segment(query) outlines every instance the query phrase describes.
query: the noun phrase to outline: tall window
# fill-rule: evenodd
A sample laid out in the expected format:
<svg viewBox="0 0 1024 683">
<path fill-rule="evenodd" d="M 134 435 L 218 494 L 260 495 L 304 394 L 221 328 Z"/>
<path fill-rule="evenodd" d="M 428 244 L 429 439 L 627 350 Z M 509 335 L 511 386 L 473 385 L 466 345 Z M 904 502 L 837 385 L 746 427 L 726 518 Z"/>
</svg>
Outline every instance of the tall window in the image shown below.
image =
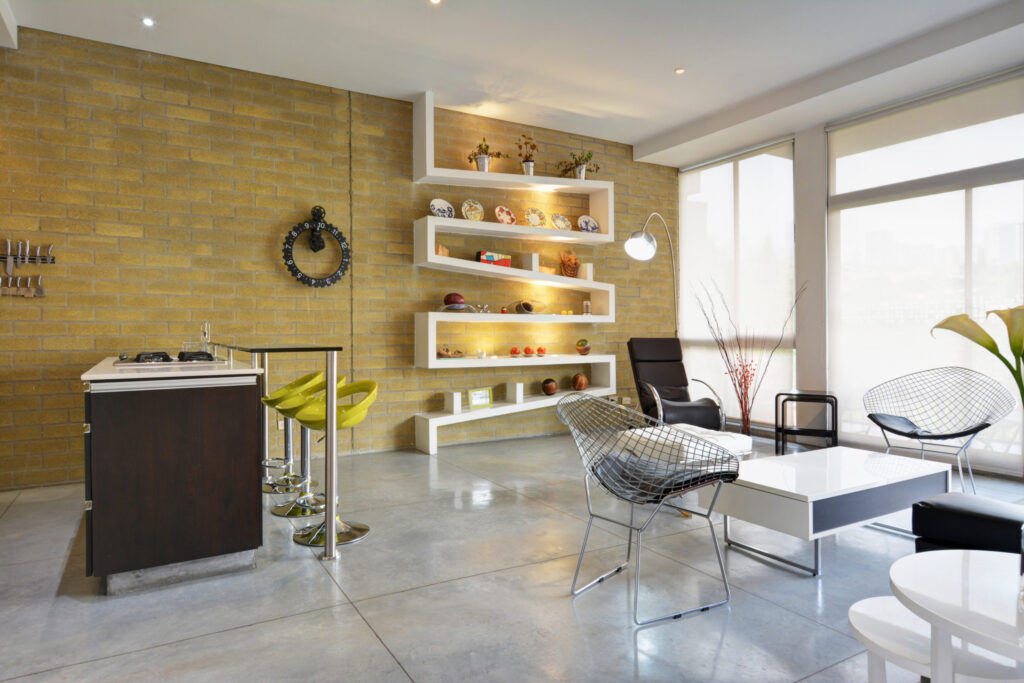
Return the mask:
<svg viewBox="0 0 1024 683">
<path fill-rule="evenodd" d="M 794 298 L 793 145 L 788 142 L 685 173 L 680 175 L 680 322 L 687 374 L 709 383 L 724 401 L 729 418 L 739 418 L 739 408 L 722 361 L 695 299 L 706 287 L 721 306 L 714 288 L 720 290 L 741 333 L 751 333 L 762 341 L 776 341 Z M 773 423 L 772 397 L 776 391 L 793 387 L 794 357 L 792 322 L 785 331 L 783 342 L 773 359 L 752 411 L 752 421 Z"/>
<path fill-rule="evenodd" d="M 888 379 L 930 367 L 959 364 L 990 375 L 1017 395 L 1007 370 L 989 353 L 949 332 L 928 333 L 933 325 L 949 315 L 967 312 L 1005 346 L 1006 333 L 1000 320 L 985 311 L 1024 304 L 1024 78 L 1018 77 L 831 132 L 829 138 L 831 194 L 829 204 L 829 387 L 838 395 L 841 411 L 840 438 L 875 445 L 881 443 L 880 431 L 867 420 L 861 399 L 865 390 Z M 1021 475 L 1021 414 L 1019 408 L 999 424 L 980 434 L 971 450 L 973 463 Z"/>
</svg>

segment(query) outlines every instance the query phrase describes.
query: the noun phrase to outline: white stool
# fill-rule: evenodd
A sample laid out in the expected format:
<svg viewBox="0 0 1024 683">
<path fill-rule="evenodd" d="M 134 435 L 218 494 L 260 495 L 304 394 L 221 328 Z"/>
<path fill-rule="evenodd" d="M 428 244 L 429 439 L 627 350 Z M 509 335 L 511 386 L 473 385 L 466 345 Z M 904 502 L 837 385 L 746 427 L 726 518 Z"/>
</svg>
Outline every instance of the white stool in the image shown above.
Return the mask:
<svg viewBox="0 0 1024 683">
<path fill-rule="evenodd" d="M 924 677 L 930 677 L 930 641 L 931 627 L 927 622 L 913 614 L 893 596 L 883 596 L 861 600 L 850 607 L 848 615 L 851 630 L 856 638 L 868 651 L 868 683 L 886 683 L 886 661 Z M 1010 659 L 970 645 L 965 649 L 962 642 L 954 638 L 953 666 L 956 680 L 962 683 L 988 681 L 1024 681 L 1024 666 Z"/>
</svg>

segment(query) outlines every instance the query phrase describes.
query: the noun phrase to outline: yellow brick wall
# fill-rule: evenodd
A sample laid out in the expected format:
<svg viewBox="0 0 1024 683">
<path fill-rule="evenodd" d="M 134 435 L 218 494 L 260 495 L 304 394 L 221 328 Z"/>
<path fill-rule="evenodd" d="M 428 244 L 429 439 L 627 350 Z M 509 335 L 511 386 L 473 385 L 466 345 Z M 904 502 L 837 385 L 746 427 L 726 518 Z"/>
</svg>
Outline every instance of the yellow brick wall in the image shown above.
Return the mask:
<svg viewBox="0 0 1024 683">
<path fill-rule="evenodd" d="M 563 385 L 584 366 L 527 371 L 502 369 L 439 371 L 414 368 L 413 312 L 435 310 L 446 292 L 459 291 L 471 302 L 497 306 L 522 298 L 542 299 L 555 310 L 581 307 L 580 295 L 412 267 L 412 221 L 428 213 L 429 199 L 442 196 L 456 205 L 473 196 L 489 209 L 502 202 L 521 214 L 529 205 L 579 216 L 587 198 L 411 184 L 412 105 L 408 103 L 225 68 L 22 28 L 17 51 L 0 49 L 0 237 L 53 245 L 57 264 L 19 268 L 17 275 L 43 274 L 46 298 L 0 298 L 0 489 L 83 479 L 81 372 L 106 356 L 146 349 L 178 350 L 183 340 L 195 339 L 202 321 L 211 321 L 215 339 L 333 342 L 346 346 L 339 371 L 353 379 L 375 378 L 381 396 L 365 422 L 340 440 L 343 449 L 362 451 L 409 447 L 413 442 L 413 414 L 441 407 L 441 391 L 523 381 L 536 394 L 542 377 L 552 375 Z M 674 169 L 632 162 L 630 146 L 438 109 L 436 138 L 438 166 L 469 168 L 464 156 L 483 135 L 497 148 L 512 152 L 519 133 L 531 132 L 539 143 L 537 174 L 548 174 L 570 150 L 592 149 L 602 168 L 597 178 L 615 181 L 616 244 L 575 248 L 582 261 L 595 263 L 595 279 L 616 284 L 617 319 L 610 325 L 506 325 L 481 337 L 496 348 L 538 343 L 567 352 L 577 338 L 586 335 L 597 353 L 617 353 L 619 393 L 633 393 L 624 341 L 631 336 L 671 334 L 672 300 L 668 256 L 663 250 L 649 265 L 629 261 L 620 245 L 652 209 L 676 223 L 677 181 Z M 288 228 L 306 218 L 315 203 L 326 207 L 328 219 L 350 239 L 354 259 L 349 273 L 334 287 L 316 290 L 294 283 L 281 261 L 281 243 Z M 548 433 L 562 429 L 551 411 L 537 411 L 441 429 L 441 443 Z M 458 257 L 486 247 L 520 256 L 539 249 L 535 243 L 445 238 Z M 272 358 L 272 386 L 323 365 L 318 355 Z M 441 328 L 441 341 L 463 347 L 477 340 L 463 325 Z M 542 263 L 554 264 L 561 247 L 542 247 Z M 515 159 L 495 162 L 495 170 L 516 171 Z"/>
</svg>

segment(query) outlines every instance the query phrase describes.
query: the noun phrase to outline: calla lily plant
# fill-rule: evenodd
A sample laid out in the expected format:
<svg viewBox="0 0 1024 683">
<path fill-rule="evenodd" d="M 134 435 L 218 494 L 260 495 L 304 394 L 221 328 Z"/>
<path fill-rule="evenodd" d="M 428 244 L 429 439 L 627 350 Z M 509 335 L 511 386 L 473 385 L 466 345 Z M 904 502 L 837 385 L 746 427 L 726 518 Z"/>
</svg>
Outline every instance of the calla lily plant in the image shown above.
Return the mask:
<svg viewBox="0 0 1024 683">
<path fill-rule="evenodd" d="M 1022 379 L 1022 361 L 1024 361 L 1024 305 L 1013 308 L 988 311 L 988 315 L 994 314 L 1000 317 L 1007 329 L 1011 358 L 1004 356 L 994 338 L 966 314 L 961 314 L 948 317 L 934 326 L 932 332 L 936 329 L 945 329 L 957 333 L 992 353 L 1007 367 L 1014 379 L 1021 396 L 1022 404 L 1024 404 L 1024 379 Z"/>
</svg>

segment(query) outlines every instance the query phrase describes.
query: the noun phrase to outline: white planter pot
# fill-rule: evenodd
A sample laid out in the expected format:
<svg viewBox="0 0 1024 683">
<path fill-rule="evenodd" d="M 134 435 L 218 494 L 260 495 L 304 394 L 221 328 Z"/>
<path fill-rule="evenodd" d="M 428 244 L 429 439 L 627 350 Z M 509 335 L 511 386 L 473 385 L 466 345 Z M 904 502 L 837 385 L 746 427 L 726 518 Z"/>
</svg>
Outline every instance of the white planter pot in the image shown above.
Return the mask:
<svg viewBox="0 0 1024 683">
<path fill-rule="evenodd" d="M 535 162 L 533 161 L 522 161 L 523 175 L 533 176 L 534 172 Z"/>
<path fill-rule="evenodd" d="M 575 167 L 574 171 L 576 179 L 585 179 L 587 166 L 586 164 L 582 164 Z"/>
<path fill-rule="evenodd" d="M 488 155 L 475 155 L 475 161 L 476 165 L 479 172 L 488 172 L 489 168 L 489 164 L 490 158 Z"/>
</svg>

